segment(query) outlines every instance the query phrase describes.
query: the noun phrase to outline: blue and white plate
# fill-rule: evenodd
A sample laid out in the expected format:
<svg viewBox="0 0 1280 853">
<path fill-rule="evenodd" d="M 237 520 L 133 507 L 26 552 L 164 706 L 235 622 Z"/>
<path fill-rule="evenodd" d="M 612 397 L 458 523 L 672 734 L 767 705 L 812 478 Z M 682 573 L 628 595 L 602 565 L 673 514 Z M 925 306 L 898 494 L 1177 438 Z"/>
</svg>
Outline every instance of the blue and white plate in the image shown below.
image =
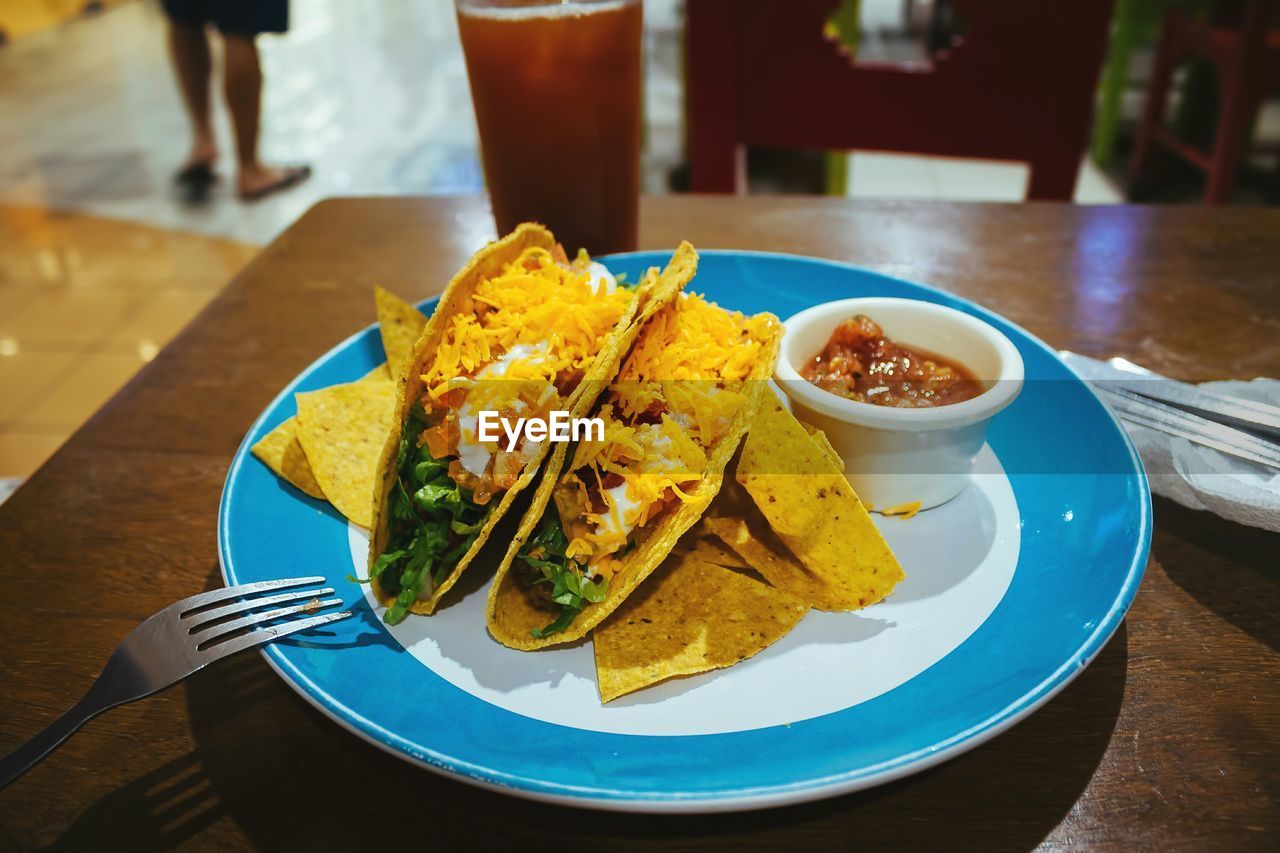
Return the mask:
<svg viewBox="0 0 1280 853">
<path fill-rule="evenodd" d="M 907 297 L 940 303 L 977 315 L 1013 339 L 1025 361 L 1027 382 L 1019 399 L 995 420 L 971 486 L 957 500 L 909 519 L 875 517 L 908 576 L 887 601 L 853 614 L 809 613 L 792 633 L 756 657 L 728 669 L 669 682 L 600 706 L 590 643 L 533 653 L 511 651 L 492 640 L 485 630 L 484 599 L 492 566 L 474 565 L 438 613 L 388 629 L 350 574 L 364 573 L 367 537 L 328 505 L 293 490 L 249 454 L 250 445 L 296 411 L 293 394 L 359 378 L 383 359 L 378 331 L 372 326 L 334 347 L 285 388 L 253 425 L 233 462 L 224 488 L 218 532 L 222 570 L 228 584 L 322 573 L 358 616 L 330 627 L 328 634 L 273 644 L 263 654 L 288 684 L 335 721 L 372 743 L 432 770 L 520 796 L 604 809 L 693 812 L 755 808 L 819 798 L 887 782 L 952 758 L 1007 729 L 1054 696 L 1092 660 L 1121 622 L 1141 579 L 1151 538 L 1149 489 L 1139 461 L 1123 429 L 1087 387 L 1043 343 L 989 311 L 940 291 L 832 262 L 782 255 L 708 251 L 691 286 L 727 308 L 788 316 L 815 303 L 855 296 Z M 645 268 L 667 261 L 664 253 L 634 253 L 606 258 L 609 268 L 637 280 Z"/>
</svg>

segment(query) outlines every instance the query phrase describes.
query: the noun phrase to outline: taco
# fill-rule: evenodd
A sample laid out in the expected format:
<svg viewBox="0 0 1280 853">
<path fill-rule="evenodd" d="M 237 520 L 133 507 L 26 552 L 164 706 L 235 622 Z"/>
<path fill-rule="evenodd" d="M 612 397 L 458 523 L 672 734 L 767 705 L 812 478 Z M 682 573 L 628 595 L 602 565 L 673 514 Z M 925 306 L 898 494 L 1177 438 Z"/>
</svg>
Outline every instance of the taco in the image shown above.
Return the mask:
<svg viewBox="0 0 1280 853">
<path fill-rule="evenodd" d="M 726 465 L 749 427 L 774 368 L 782 326 L 770 313 L 750 317 L 723 309 L 695 294 L 682 294 L 641 324 L 638 340 L 593 413 L 603 422 L 603 436 L 557 447 L 543 479 L 490 588 L 487 619 L 491 634 L 506 646 L 526 650 L 579 639 L 605 618 L 664 561 L 682 534 L 698 521 L 721 487 Z"/>
<path fill-rule="evenodd" d="M 497 523 L 536 474 L 548 450 L 548 441 L 488 442 L 480 440 L 479 415 L 490 410 L 502 416 L 543 417 L 554 410 L 581 417 L 615 372 L 632 336 L 638 310 L 663 288 L 674 289 L 691 275 L 697 256 L 686 243 L 661 277 L 652 268 L 634 289 L 618 283 L 609 271 L 582 252 L 571 262 L 546 228 L 528 223 L 477 253 L 449 283 L 398 380 L 395 413 L 375 484 L 368 576 L 379 599 L 388 607 L 384 620 L 393 625 L 411 612 L 429 615 L 478 552 Z"/>
</svg>

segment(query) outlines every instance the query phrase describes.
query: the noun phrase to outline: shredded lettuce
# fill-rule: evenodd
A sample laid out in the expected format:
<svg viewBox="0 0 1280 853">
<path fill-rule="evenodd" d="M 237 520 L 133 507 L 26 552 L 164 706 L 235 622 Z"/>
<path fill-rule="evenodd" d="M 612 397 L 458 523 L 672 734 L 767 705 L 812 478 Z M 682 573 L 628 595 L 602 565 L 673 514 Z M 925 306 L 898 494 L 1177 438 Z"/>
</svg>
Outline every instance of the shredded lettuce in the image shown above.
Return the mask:
<svg viewBox="0 0 1280 853">
<path fill-rule="evenodd" d="M 490 508 L 476 505 L 469 490 L 460 486 L 448 476 L 449 460 L 434 458 L 426 445 L 418 446 L 417 439 L 426 425 L 418 416 L 411 415 L 403 430 L 397 455 L 397 481 L 390 495 L 391 534 L 387 548 L 375 561 L 369 579 L 377 578 L 383 591 L 396 598 L 383 617 L 387 624 L 398 624 L 407 616 L 409 609 L 430 582 L 432 589 L 442 583 L 477 538 Z"/>
<path fill-rule="evenodd" d="M 604 600 L 607 581 L 593 581 L 586 579 L 577 563 L 568 559 L 565 553 L 569 544 L 557 512 L 549 511 L 536 535 L 526 543 L 519 553 L 519 558 L 543 574 L 534 583 L 552 585 L 550 599 L 561 607 L 560 615 L 545 627 L 531 629 L 531 636 L 541 638 L 564 631 L 587 603 L 597 603 Z"/>
</svg>

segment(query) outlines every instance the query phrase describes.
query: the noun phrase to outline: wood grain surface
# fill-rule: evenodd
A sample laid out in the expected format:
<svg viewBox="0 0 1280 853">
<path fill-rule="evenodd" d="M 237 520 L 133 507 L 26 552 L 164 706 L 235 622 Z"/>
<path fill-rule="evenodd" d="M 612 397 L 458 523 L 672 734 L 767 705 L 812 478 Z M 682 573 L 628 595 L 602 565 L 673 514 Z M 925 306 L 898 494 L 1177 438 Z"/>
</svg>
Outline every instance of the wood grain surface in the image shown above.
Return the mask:
<svg viewBox="0 0 1280 853">
<path fill-rule="evenodd" d="M 341 848 L 670 849 L 924 848 L 1276 849 L 1280 842 L 1280 538 L 1156 499 L 1152 559 L 1128 619 L 1091 666 L 1059 696 L 1012 731 L 944 766 L 875 790 L 806 805 L 741 815 L 663 817 L 610 815 L 530 803 L 478 790 L 414 768 L 348 734 L 294 695 L 257 655 L 241 655 L 164 693 L 100 717 L 0 796 L 0 848 Z M 478 199 L 337 199 L 317 206 L 259 256 L 188 328 L 89 422 L 0 511 L 0 752 L 7 752 L 80 697 L 115 644 L 142 618 L 178 598 L 219 584 L 214 521 L 227 466 L 251 421 L 289 379 L 338 341 L 372 321 L 374 283 L 414 299 L 432 295 L 493 229 Z M 1280 210 L 883 203 L 785 197 L 663 197 L 643 202 L 642 246 L 669 248 L 685 237 L 701 248 L 763 249 L 839 259 L 950 290 L 1002 313 L 1052 344 L 1099 356 L 1119 354 L 1185 380 L 1280 376 Z"/>
</svg>

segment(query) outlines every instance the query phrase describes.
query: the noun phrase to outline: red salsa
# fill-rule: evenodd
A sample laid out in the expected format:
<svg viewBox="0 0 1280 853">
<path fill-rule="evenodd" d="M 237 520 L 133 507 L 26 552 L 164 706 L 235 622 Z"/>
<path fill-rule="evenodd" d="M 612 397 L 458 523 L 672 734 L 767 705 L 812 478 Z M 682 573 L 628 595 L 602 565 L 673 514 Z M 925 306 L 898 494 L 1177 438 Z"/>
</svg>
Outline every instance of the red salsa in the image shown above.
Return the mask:
<svg viewBox="0 0 1280 853">
<path fill-rule="evenodd" d="M 976 397 L 985 390 L 984 385 L 963 367 L 926 352 L 911 349 L 889 340 L 875 322 L 863 315 L 856 315 L 838 326 L 822 351 L 811 359 L 800 371 L 803 377 L 823 390 L 855 401 L 900 408 L 923 408 L 953 404 Z"/>
</svg>

